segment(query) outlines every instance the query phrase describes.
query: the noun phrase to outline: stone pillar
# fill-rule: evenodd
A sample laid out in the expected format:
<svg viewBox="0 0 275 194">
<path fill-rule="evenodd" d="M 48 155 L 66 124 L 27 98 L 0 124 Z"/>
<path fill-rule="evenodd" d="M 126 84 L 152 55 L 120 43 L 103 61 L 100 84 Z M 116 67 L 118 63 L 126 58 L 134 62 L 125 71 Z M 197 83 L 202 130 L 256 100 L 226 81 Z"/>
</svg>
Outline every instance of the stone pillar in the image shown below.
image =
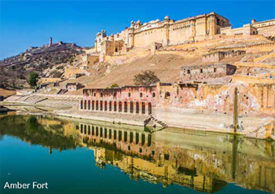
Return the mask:
<svg viewBox="0 0 275 194">
<path fill-rule="evenodd" d="M 196 33 L 196 29 L 195 20 L 191 20 L 192 36 L 191 38 L 193 42 L 194 40 L 195 42 Z"/>
<path fill-rule="evenodd" d="M 165 38 L 163 42 L 163 46 L 165 46 L 169 45 L 169 35 L 170 37 L 169 32 L 169 22 L 170 20 L 168 16 L 165 16 L 163 21 L 164 21 L 165 34 Z"/>
<path fill-rule="evenodd" d="M 145 115 L 149 115 L 148 108 L 148 102 L 145 102 Z"/>
<path fill-rule="evenodd" d="M 133 114 L 136 114 L 136 103 L 137 102 L 133 101 Z"/>
<path fill-rule="evenodd" d="M 120 113 L 124 113 L 124 101 L 121 101 L 121 109 L 122 109 Z"/>
<path fill-rule="evenodd" d="M 266 85 L 264 85 L 263 88 L 263 109 L 266 109 L 267 108 L 268 96 L 268 89 Z"/>
<path fill-rule="evenodd" d="M 84 99 L 80 99 L 79 102 L 79 110 L 83 110 L 81 108 L 81 101 Z"/>
<path fill-rule="evenodd" d="M 131 102 L 130 101 L 126 102 L 128 103 L 127 112 L 129 114 L 133 114 L 130 112 L 131 108 Z"/>
<path fill-rule="evenodd" d="M 142 102 L 139 102 L 139 114 L 142 115 Z"/>
<path fill-rule="evenodd" d="M 235 88 L 234 93 L 234 97 L 233 112 L 233 123 L 234 133 L 238 132 L 237 131 L 238 121 L 238 90 L 239 89 Z"/>
</svg>

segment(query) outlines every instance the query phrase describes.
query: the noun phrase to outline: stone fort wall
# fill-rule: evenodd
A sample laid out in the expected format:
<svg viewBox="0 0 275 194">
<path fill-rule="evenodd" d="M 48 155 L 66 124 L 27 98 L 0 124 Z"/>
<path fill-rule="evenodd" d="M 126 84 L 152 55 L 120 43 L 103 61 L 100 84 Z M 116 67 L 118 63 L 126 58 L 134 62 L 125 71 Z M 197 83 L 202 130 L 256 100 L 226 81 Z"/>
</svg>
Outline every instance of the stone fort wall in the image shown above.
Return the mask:
<svg viewBox="0 0 275 194">
<path fill-rule="evenodd" d="M 139 21 L 132 21 L 130 27 L 126 27 L 123 31 L 114 35 L 107 36 L 106 31 L 102 31 L 96 35 L 95 44 L 95 52 L 105 55 L 118 55 L 126 52 L 130 49 L 135 47 L 140 48 L 151 48 L 154 43 L 162 44 L 162 46 L 183 44 L 190 42 L 203 40 L 211 38 L 216 34 L 233 35 L 254 35 L 259 34 L 268 37 L 275 37 L 275 19 L 260 22 L 256 22 L 253 18 L 249 24 L 245 24 L 239 28 L 232 28 L 227 18 L 225 18 L 213 12 L 192 17 L 191 17 L 176 21 L 169 18 L 168 16 L 164 17 L 163 21 L 158 20 L 153 20 L 143 24 Z"/>
<path fill-rule="evenodd" d="M 148 22 L 143 24 L 139 21 L 135 22 L 132 21 L 130 26 L 121 32 L 115 35 L 107 36 L 105 31 L 102 31 L 96 35 L 95 46 L 97 52 L 100 52 L 105 48 L 102 46 L 105 41 L 110 42 L 123 41 L 125 47 L 129 48 L 136 47 L 148 47 L 156 42 L 160 43 L 164 45 L 175 45 L 184 43 L 189 41 L 202 40 L 209 36 L 211 36 L 219 33 L 221 28 L 225 27 L 230 26 L 229 22 L 227 19 L 212 12 L 208 14 L 204 14 L 176 21 L 170 19 L 167 15 L 163 21 L 156 20 Z M 121 50 L 121 45 L 114 50 Z"/>
</svg>

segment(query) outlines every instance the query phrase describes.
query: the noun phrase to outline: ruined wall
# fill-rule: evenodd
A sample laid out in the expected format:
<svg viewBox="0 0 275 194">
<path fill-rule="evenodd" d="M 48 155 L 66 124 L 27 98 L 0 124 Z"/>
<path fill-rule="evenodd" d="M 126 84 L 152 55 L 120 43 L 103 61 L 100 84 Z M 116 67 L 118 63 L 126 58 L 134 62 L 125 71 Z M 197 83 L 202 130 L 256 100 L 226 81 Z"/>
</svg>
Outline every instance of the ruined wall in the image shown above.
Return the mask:
<svg viewBox="0 0 275 194">
<path fill-rule="evenodd" d="M 61 81 L 61 78 L 40 78 L 38 82 L 40 84 L 49 83 L 53 83 Z"/>
<path fill-rule="evenodd" d="M 239 97 L 238 105 L 240 114 L 246 114 L 250 112 L 259 113 L 264 113 L 274 115 L 275 113 L 275 84 L 230 84 L 228 85 L 201 85 L 195 89 L 191 89 L 186 87 L 182 87 L 170 88 L 170 94 L 169 98 L 163 98 L 156 105 L 160 107 L 164 106 L 182 108 L 188 108 L 200 110 L 204 110 L 218 112 L 232 113 L 233 105 L 234 92 L 234 88 L 237 87 L 239 91 L 238 99 Z"/>
<path fill-rule="evenodd" d="M 91 55 L 87 56 L 87 62 L 88 64 L 86 65 L 92 65 L 98 62 L 99 62 L 99 56 L 96 56 Z"/>
<path fill-rule="evenodd" d="M 84 73 L 82 69 L 79 67 L 65 67 L 64 70 L 64 74 L 65 78 L 75 77 L 76 74 L 82 74 Z"/>
<path fill-rule="evenodd" d="M 214 78 L 223 77 L 227 75 L 232 75 L 234 74 L 236 70 L 236 66 L 228 64 L 209 64 L 207 65 L 196 65 L 186 66 L 182 66 L 180 72 L 180 80 L 183 82 L 202 81 L 205 79 Z"/>
</svg>

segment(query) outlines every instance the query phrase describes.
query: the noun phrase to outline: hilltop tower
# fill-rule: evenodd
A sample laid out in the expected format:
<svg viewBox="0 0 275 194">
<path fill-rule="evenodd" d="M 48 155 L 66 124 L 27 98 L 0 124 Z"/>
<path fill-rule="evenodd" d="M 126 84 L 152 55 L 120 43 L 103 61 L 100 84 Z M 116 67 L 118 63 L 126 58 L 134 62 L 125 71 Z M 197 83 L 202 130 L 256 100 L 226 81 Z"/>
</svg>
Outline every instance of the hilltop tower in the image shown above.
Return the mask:
<svg viewBox="0 0 275 194">
<path fill-rule="evenodd" d="M 52 45 L 52 37 L 50 37 L 49 42 L 49 47 L 53 46 Z"/>
</svg>

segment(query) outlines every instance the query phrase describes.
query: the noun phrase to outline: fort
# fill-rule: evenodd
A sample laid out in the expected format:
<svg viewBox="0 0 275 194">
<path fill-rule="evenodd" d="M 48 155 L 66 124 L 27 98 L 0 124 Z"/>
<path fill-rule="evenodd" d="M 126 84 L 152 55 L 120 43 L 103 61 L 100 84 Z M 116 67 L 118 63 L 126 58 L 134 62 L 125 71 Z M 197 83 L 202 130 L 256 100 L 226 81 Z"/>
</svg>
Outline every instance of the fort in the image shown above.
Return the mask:
<svg viewBox="0 0 275 194">
<path fill-rule="evenodd" d="M 106 32 L 102 31 L 96 35 L 94 47 L 88 48 L 70 59 L 71 63 L 56 67 L 54 71 L 63 72 L 62 76 L 48 77 L 49 72 L 45 72 L 46 76 L 41 78 L 39 82 L 44 85 L 29 95 L 13 96 L 4 101 L 14 103 L 18 102 L 23 104 L 48 107 L 58 115 L 137 125 L 158 128 L 174 127 L 210 131 L 224 132 L 229 133 L 236 129 L 240 133 L 250 137 L 275 139 L 275 81 L 274 66 L 275 62 L 274 19 L 260 22 L 253 20 L 239 28 L 232 28 L 229 20 L 215 13 L 210 13 L 175 21 L 166 16 L 163 21 L 155 20 L 143 24 L 139 21 L 131 23 L 129 27 L 117 34 L 107 36 Z M 133 78 L 145 70 L 153 71 L 160 81 L 149 85 L 136 85 Z M 53 48 L 56 44 L 51 44 L 51 38 L 47 48 Z"/>
<path fill-rule="evenodd" d="M 274 19 L 261 22 L 256 22 L 256 20 L 252 19 L 250 24 L 246 24 L 239 28 L 232 28 L 228 19 L 213 12 L 206 14 L 204 14 L 175 21 L 166 16 L 165 16 L 162 22 L 159 19 L 150 21 L 146 23 L 142 23 L 138 20 L 137 22 L 132 21 L 129 27 L 119 33 L 107 36 L 107 32 L 103 30 L 97 34 L 94 44 L 94 53 L 98 53 L 103 56 L 110 55 L 119 55 L 125 53 L 133 48 L 150 48 L 155 47 L 156 49 L 162 46 L 176 45 L 181 44 L 210 39 L 218 35 L 255 35 L 260 34 L 269 37 L 275 36 L 275 21 Z"/>
</svg>

